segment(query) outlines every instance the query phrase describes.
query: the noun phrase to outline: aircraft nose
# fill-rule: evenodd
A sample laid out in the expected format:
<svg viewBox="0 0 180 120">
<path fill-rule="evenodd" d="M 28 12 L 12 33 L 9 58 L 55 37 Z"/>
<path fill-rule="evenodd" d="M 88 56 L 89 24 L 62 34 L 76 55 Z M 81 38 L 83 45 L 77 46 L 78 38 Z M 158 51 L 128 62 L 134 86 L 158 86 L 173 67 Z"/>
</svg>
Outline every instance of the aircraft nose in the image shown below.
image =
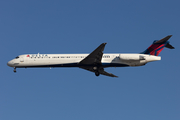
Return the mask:
<svg viewBox="0 0 180 120">
<path fill-rule="evenodd" d="M 7 64 L 9 67 L 13 67 L 13 63 L 12 60 L 7 63 Z"/>
</svg>

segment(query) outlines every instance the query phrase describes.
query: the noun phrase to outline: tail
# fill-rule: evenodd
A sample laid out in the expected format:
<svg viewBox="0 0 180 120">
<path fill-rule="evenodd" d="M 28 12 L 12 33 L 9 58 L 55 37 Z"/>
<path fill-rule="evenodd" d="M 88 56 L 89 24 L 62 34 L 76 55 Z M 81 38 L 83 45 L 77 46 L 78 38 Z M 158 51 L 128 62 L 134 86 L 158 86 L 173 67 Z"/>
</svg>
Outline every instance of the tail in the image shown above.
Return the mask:
<svg viewBox="0 0 180 120">
<path fill-rule="evenodd" d="M 148 54 L 158 56 L 161 51 L 162 51 L 164 47 L 166 47 L 170 49 L 174 49 L 174 48 L 171 44 L 170 46 L 168 39 L 169 41 L 169 38 L 173 35 L 170 35 L 166 36 L 167 37 L 160 39 L 162 40 L 158 40 L 154 41 L 152 45 L 150 46 L 143 52 L 140 54 Z"/>
</svg>

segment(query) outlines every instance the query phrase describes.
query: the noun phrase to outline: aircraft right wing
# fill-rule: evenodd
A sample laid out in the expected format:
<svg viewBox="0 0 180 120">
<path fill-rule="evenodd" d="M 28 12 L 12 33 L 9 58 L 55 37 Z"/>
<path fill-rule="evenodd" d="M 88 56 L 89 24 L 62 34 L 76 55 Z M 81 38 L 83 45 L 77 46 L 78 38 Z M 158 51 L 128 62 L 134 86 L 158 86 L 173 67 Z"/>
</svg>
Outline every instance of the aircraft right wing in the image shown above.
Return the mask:
<svg viewBox="0 0 180 120">
<path fill-rule="evenodd" d="M 111 77 L 119 77 L 111 73 L 109 73 L 105 71 L 104 72 L 104 68 L 101 68 L 98 70 L 99 74 L 105 75 Z M 96 71 L 92 68 L 94 67 L 79 67 L 81 68 L 95 73 Z"/>
<path fill-rule="evenodd" d="M 101 73 L 100 74 L 112 77 L 119 77 L 111 73 L 109 73 L 105 71 L 104 70 L 102 67 L 103 70 L 99 72 Z"/>
</svg>

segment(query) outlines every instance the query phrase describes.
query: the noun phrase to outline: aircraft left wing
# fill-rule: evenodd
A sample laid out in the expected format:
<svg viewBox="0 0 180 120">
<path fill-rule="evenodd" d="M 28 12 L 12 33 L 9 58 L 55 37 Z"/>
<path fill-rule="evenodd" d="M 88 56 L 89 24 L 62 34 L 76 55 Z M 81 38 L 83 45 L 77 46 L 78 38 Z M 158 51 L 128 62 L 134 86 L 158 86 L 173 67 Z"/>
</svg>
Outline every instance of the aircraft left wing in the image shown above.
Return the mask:
<svg viewBox="0 0 180 120">
<path fill-rule="evenodd" d="M 107 43 L 103 43 L 91 53 L 85 58 L 83 60 L 79 62 L 79 64 L 88 65 L 93 65 L 91 64 L 97 65 L 101 64 L 101 60 L 103 55 L 103 51 L 105 46 Z"/>
<path fill-rule="evenodd" d="M 105 45 L 108 43 L 103 43 L 91 53 L 85 58 L 81 61 L 78 63 L 83 66 L 80 66 L 80 68 L 93 72 L 98 76 L 100 75 L 98 74 L 100 74 L 112 77 L 118 77 L 114 75 L 103 70 L 105 69 L 102 67 L 102 63 L 101 62 L 103 54 L 103 49 L 104 51 Z"/>
</svg>

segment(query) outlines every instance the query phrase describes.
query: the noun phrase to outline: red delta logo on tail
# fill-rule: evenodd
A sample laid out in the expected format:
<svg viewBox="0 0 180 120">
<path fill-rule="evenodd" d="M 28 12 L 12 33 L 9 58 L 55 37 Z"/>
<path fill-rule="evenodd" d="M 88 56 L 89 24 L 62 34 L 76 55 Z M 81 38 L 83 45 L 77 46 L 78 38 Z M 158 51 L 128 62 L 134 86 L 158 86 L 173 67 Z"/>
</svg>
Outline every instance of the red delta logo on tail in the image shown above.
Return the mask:
<svg viewBox="0 0 180 120">
<path fill-rule="evenodd" d="M 140 54 L 148 54 L 156 56 L 158 56 L 160 52 L 165 48 L 163 47 L 166 47 L 170 49 L 174 49 L 174 48 L 171 44 L 170 46 L 168 39 L 173 35 L 170 35 L 160 40 L 156 41 L 155 40 L 151 46 L 150 46 L 143 52 Z"/>
<path fill-rule="evenodd" d="M 152 44 L 148 49 L 150 55 L 153 55 L 158 56 L 160 52 L 164 49 L 165 45 L 166 44 Z"/>
</svg>

